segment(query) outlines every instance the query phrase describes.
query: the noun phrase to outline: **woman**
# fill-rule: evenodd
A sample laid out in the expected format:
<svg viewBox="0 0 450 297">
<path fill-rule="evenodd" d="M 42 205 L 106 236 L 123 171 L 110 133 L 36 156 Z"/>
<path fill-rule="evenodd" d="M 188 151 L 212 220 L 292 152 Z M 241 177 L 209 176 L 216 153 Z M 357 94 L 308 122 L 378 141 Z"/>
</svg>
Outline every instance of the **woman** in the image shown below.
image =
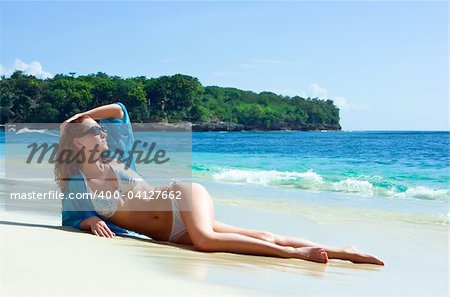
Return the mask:
<svg viewBox="0 0 450 297">
<path fill-rule="evenodd" d="M 198 183 L 173 182 L 161 187 L 155 187 L 145 182 L 137 172 L 132 157 L 126 154 L 134 140 L 127 111 L 121 102 L 102 106 L 74 116 L 64 122 L 61 126 L 61 136 L 55 166 L 55 178 L 60 188 L 65 194 L 63 202 L 63 225 L 89 231 L 98 236 L 111 238 L 117 234 L 126 235 L 135 232 L 146 235 L 156 240 L 167 241 L 193 246 L 203 252 L 227 252 L 288 258 L 297 258 L 326 264 L 329 259 L 341 259 L 359 263 L 367 263 L 384 265 L 383 261 L 374 256 L 363 253 L 353 248 L 335 248 L 322 245 L 298 238 L 281 236 L 270 232 L 245 229 L 229 225 L 214 219 L 214 210 L 212 200 L 206 189 Z M 127 198 L 140 191 L 156 191 L 179 193 L 181 199 L 161 199 L 147 200 Z M 70 194 L 96 193 L 106 191 L 122 193 L 124 198 L 105 201 L 95 197 L 91 199 L 68 199 Z M 94 162 L 64 162 L 61 156 L 68 151 L 78 152 L 94 151 Z M 100 154 L 108 150 L 119 149 L 126 152 L 122 157 L 122 162 L 114 158 L 106 159 L 100 158 Z M 121 126 L 106 133 L 94 119 L 99 119 L 101 123 L 117 123 Z"/>
</svg>

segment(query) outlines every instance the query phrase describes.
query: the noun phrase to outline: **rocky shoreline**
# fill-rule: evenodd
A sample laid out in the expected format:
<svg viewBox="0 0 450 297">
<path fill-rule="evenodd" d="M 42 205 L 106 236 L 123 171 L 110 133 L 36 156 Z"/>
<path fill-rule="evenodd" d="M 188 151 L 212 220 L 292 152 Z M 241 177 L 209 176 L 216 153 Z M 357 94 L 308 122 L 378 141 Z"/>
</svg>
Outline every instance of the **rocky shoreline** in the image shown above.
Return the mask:
<svg viewBox="0 0 450 297">
<path fill-rule="evenodd" d="M 194 132 L 217 132 L 228 131 L 232 132 L 247 131 L 319 131 L 327 130 L 325 131 L 339 131 L 343 128 L 339 125 L 313 125 L 309 124 L 299 125 L 279 125 L 271 127 L 271 129 L 260 129 L 257 127 L 220 121 L 215 122 L 191 123 L 190 122 L 172 123 L 165 123 L 161 122 L 153 123 L 139 123 L 133 124 L 133 129 L 136 131 L 148 131 L 151 125 L 151 130 L 174 131 L 184 131 L 191 130 Z"/>
<path fill-rule="evenodd" d="M 280 131 L 289 130 L 310 131 L 331 130 L 335 131 L 339 131 L 342 129 L 340 125 L 311 125 L 307 124 L 303 125 L 276 125 L 269 128 L 271 129 L 265 129 L 253 126 L 245 126 L 245 125 L 226 122 L 207 122 L 203 123 L 192 123 L 192 131 L 197 132 L 207 132 L 230 131 Z"/>
<path fill-rule="evenodd" d="M 133 131 L 182 131 L 205 132 L 217 132 L 228 131 L 232 132 L 249 131 L 325 131 L 339 131 L 342 129 L 340 125 L 294 125 L 296 126 L 288 125 L 282 125 L 271 127 L 271 129 L 262 129 L 252 126 L 247 126 L 240 124 L 218 121 L 220 122 L 215 122 L 193 123 L 189 122 L 171 123 L 160 122 L 146 123 L 133 123 Z M 54 123 L 33 123 L 32 129 L 55 129 L 58 125 Z M 12 124 L 0 125 L 0 131 L 5 131 L 7 126 L 14 126 L 14 131 L 24 128 L 30 128 L 27 124 L 21 123 L 14 123 Z"/>
</svg>

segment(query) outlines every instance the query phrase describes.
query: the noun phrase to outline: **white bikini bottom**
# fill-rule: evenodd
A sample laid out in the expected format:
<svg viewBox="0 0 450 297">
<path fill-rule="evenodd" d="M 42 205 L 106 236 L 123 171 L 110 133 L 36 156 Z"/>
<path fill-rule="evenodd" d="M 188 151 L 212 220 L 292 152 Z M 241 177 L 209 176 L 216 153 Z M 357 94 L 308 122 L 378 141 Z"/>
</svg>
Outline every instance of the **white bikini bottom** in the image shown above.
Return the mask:
<svg viewBox="0 0 450 297">
<path fill-rule="evenodd" d="M 187 231 L 184 221 L 183 221 L 179 210 L 178 201 L 180 200 L 174 199 L 170 199 L 172 206 L 173 217 L 172 222 L 172 229 L 169 237 L 169 241 L 174 241 L 179 237 L 184 234 L 188 232 Z M 166 186 L 164 190 L 167 191 L 171 187 L 180 181 L 176 179 L 171 180 Z"/>
</svg>

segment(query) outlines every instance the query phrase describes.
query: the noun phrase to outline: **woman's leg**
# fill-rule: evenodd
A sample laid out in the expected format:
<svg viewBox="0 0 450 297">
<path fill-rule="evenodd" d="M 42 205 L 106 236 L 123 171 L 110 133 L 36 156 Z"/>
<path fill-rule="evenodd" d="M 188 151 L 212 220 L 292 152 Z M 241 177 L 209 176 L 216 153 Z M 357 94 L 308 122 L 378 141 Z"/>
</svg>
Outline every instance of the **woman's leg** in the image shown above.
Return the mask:
<svg viewBox="0 0 450 297">
<path fill-rule="evenodd" d="M 324 249 L 330 259 L 336 259 L 349 260 L 356 263 L 366 263 L 384 265 L 383 261 L 374 256 L 363 253 L 359 251 L 354 247 L 344 248 L 336 248 L 323 245 L 300 238 L 295 237 L 281 236 L 267 231 L 246 229 L 226 224 L 222 222 L 215 220 L 213 224 L 213 229 L 217 232 L 221 232 L 230 233 L 228 232 L 236 233 L 256 238 L 284 246 L 290 246 L 298 248 L 303 247 L 320 247 Z"/>
<path fill-rule="evenodd" d="M 202 185 L 195 183 L 190 184 L 180 183 L 173 186 L 172 191 L 181 191 L 181 195 L 182 199 L 178 201 L 181 216 L 186 226 L 191 241 L 196 248 L 202 251 L 213 252 L 229 252 L 245 254 L 271 256 L 283 258 L 296 258 L 323 263 L 328 261 L 327 255 L 323 248 L 317 247 L 300 247 L 284 246 L 271 242 L 241 234 L 230 232 L 217 232 L 213 229 L 214 215 L 211 198 L 206 190 Z"/>
</svg>

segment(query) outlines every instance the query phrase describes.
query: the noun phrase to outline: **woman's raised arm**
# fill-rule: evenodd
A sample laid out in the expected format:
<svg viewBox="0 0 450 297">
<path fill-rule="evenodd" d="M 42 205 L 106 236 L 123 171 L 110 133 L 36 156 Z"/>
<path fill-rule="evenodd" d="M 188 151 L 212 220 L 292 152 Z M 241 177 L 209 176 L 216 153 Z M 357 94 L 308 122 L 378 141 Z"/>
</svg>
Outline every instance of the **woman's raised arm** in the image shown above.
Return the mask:
<svg viewBox="0 0 450 297">
<path fill-rule="evenodd" d="M 110 104 L 97 107 L 80 114 L 81 115 L 87 115 L 94 119 L 108 119 L 110 118 L 123 119 L 124 113 L 120 105 L 116 104 L 112 103 L 114 104 Z"/>
<path fill-rule="evenodd" d="M 71 117 L 63 122 L 60 126 L 60 132 L 61 134 L 64 130 L 65 126 L 70 122 L 81 116 L 86 115 L 94 119 L 109 119 L 114 118 L 119 119 L 123 119 L 124 115 L 124 113 L 121 106 L 117 104 L 113 103 L 114 104 L 110 104 L 97 107 L 81 113 L 76 114 Z"/>
</svg>

